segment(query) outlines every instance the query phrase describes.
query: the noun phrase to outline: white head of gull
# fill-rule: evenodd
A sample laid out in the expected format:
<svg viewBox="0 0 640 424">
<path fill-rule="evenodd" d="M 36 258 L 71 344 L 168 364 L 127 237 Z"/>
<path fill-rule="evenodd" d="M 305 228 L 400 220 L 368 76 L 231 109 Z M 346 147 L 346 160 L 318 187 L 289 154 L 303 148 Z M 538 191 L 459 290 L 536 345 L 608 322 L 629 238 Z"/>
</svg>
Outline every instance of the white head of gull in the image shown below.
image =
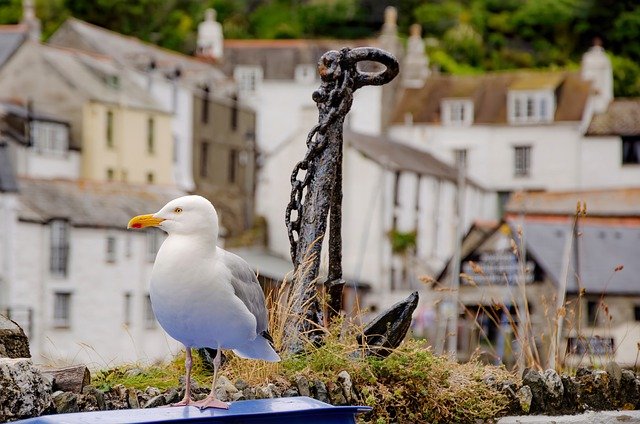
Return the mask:
<svg viewBox="0 0 640 424">
<path fill-rule="evenodd" d="M 191 195 L 172 200 L 156 213 L 133 217 L 128 224 L 128 228 L 157 227 L 167 232 L 168 236 L 158 251 L 151 276 L 150 294 L 153 311 L 162 328 L 172 337 L 182 343 L 186 350 L 185 369 L 186 367 L 185 397 L 173 406 L 194 405 L 202 409 L 210 407 L 227 409 L 228 405 L 216 398 L 215 387 L 222 349 L 232 349 L 239 357 L 276 362 L 281 359 L 271 345 L 272 339 L 268 332 L 268 320 L 264 295 L 255 274 L 247 263 L 240 257 L 216 246 L 219 230 L 217 213 L 211 202 L 201 196 Z M 203 400 L 195 402 L 190 399 L 190 384 L 192 360 L 191 348 L 209 347 L 217 350 L 214 362 L 214 375 L 211 393 Z"/>
</svg>

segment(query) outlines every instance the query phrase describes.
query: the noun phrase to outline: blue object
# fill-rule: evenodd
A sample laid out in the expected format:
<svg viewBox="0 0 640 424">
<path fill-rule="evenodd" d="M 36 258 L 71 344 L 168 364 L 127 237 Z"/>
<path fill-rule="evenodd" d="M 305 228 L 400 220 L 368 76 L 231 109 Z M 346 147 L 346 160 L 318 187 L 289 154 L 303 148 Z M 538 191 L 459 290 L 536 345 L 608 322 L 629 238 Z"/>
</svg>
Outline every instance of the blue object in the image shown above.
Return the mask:
<svg viewBox="0 0 640 424">
<path fill-rule="evenodd" d="M 22 424 L 41 424 L 48 423 L 65 424 L 94 423 L 98 424 L 131 423 L 220 423 L 247 424 L 355 424 L 355 414 L 369 411 L 373 408 L 360 406 L 333 406 L 308 397 L 290 397 L 284 398 L 240 401 L 232 402 L 228 410 L 214 409 L 207 409 L 202 411 L 195 407 L 161 407 L 157 408 L 86 412 L 43 416 L 16 422 Z"/>
</svg>

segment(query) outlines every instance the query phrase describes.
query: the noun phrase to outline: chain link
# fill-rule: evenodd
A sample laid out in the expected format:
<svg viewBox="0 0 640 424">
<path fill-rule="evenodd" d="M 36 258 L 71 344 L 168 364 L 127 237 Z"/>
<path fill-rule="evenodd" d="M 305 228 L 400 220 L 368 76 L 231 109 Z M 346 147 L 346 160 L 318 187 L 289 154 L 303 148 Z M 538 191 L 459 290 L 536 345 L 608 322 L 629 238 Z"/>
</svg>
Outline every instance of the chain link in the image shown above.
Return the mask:
<svg viewBox="0 0 640 424">
<path fill-rule="evenodd" d="M 348 63 L 348 54 L 350 49 L 344 47 L 328 65 L 327 74 L 318 90 L 312 95 L 318 106 L 320 114 L 319 123 L 312 128 L 307 137 L 306 144 L 308 149 L 303 159 L 296 164 L 291 175 L 291 181 L 292 189 L 289 203 L 286 209 L 285 217 L 291 249 L 291 257 L 295 267 L 297 265 L 297 250 L 304 205 L 303 200 L 304 189 L 308 187 L 315 175 L 315 167 L 317 159 L 325 148 L 329 138 L 325 136 L 327 130 L 340 116 L 344 116 L 351 106 L 352 101 L 353 83 L 352 72 L 353 64 Z M 300 171 L 305 171 L 304 179 L 299 179 Z M 294 220 L 291 216 L 293 211 L 297 212 Z"/>
</svg>

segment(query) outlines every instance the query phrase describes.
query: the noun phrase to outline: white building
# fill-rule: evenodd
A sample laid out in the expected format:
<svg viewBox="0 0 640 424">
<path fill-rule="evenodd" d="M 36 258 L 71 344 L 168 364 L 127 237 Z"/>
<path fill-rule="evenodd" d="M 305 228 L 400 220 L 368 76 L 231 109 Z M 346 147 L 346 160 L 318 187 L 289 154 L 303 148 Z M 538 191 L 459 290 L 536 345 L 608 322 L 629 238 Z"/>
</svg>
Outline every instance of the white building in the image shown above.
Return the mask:
<svg viewBox="0 0 640 424">
<path fill-rule="evenodd" d="M 514 191 L 565 190 L 636 186 L 640 180 L 637 155 L 625 156 L 623 150 L 634 151 L 636 146 L 631 138 L 640 134 L 637 128 L 628 125 L 638 107 L 638 100 L 613 101 L 611 64 L 601 46 L 594 46 L 585 54 L 580 71 L 514 71 L 490 73 L 478 76 L 430 75 L 421 87 L 405 89 L 394 113 L 389 131 L 393 137 L 416 148 L 430 152 L 442 160 L 453 164 L 456 157 L 463 157 L 467 164 L 468 174 L 489 188 L 500 192 L 502 202 Z"/>
<path fill-rule="evenodd" d="M 172 127 L 174 143 L 174 170 L 175 180 L 180 190 L 193 191 L 195 187 L 193 177 L 193 128 L 194 124 L 193 109 L 194 93 L 199 92 L 204 88 L 213 95 L 226 96 L 233 87 L 231 83 L 218 68 L 207 62 L 153 45 L 132 37 L 125 36 L 74 18 L 69 18 L 63 24 L 47 41 L 51 45 L 74 48 L 97 53 L 111 57 L 129 70 L 131 76 L 141 87 L 145 87 L 158 102 L 173 114 Z"/>
<path fill-rule="evenodd" d="M 182 194 L 176 190 L 151 186 L 139 186 L 81 181 L 18 178 L 17 187 L 0 193 L 0 225 L 5 236 L 0 243 L 0 306 L 3 311 L 22 326 L 29 336 L 31 353 L 36 362 L 52 364 L 82 363 L 96 369 L 126 362 L 149 362 L 168 358 L 179 351 L 179 345 L 167 336 L 157 324 L 150 306 L 148 288 L 152 263 L 163 236 L 158 230 L 142 233 L 126 231 L 126 224 L 132 214 L 156 211 L 167 201 Z"/>
</svg>

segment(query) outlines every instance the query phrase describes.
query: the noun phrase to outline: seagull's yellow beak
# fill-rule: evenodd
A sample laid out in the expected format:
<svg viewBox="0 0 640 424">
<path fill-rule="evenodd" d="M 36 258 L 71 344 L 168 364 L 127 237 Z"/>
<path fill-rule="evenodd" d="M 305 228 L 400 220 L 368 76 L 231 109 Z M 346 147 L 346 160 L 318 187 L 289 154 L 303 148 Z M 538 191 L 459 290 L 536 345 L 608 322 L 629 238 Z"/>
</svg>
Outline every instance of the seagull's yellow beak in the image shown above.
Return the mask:
<svg viewBox="0 0 640 424">
<path fill-rule="evenodd" d="M 151 213 L 146 215 L 140 215 L 135 217 L 130 220 L 127 226 L 127 229 L 132 229 L 130 228 L 139 229 L 154 226 L 158 226 L 165 219 L 154 217 Z"/>
</svg>

